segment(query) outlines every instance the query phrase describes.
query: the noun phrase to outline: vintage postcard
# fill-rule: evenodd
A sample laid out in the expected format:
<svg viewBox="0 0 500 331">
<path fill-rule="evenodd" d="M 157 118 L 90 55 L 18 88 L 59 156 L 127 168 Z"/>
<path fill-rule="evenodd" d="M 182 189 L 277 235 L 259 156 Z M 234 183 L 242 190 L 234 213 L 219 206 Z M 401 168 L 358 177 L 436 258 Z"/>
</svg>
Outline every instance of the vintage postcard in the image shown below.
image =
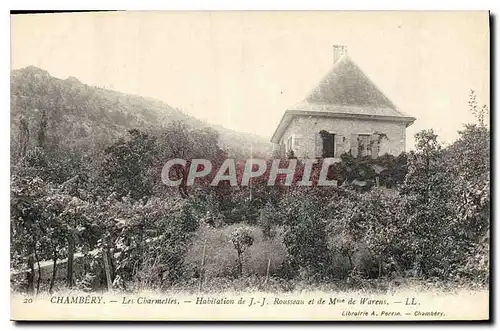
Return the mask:
<svg viewBox="0 0 500 331">
<path fill-rule="evenodd" d="M 400 321 L 490 320 L 490 18 L 488 12 L 337 12 L 333 11 L 123 12 L 11 14 L 10 251 L 11 318 L 16 321 L 34 320 L 295 321 Z"/>
</svg>

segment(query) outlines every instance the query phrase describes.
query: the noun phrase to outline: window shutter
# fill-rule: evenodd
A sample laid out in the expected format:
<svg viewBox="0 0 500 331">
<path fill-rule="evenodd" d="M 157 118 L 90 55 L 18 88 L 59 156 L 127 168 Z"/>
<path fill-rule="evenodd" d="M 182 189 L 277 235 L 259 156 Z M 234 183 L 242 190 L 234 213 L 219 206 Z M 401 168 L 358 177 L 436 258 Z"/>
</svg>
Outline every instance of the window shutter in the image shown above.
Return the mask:
<svg viewBox="0 0 500 331">
<path fill-rule="evenodd" d="M 350 143 L 350 149 L 351 155 L 355 157 L 356 156 L 358 155 L 358 135 L 356 134 L 351 134 Z"/>
<path fill-rule="evenodd" d="M 286 147 L 284 143 L 281 143 L 280 146 L 280 150 L 279 154 L 280 158 L 283 157 L 287 156 L 286 155 Z"/>
<path fill-rule="evenodd" d="M 315 156 L 321 159 L 323 151 L 323 147 L 322 138 L 319 132 L 315 134 Z"/>
<path fill-rule="evenodd" d="M 378 139 L 379 141 L 379 135 L 375 133 L 376 134 L 372 134 L 371 139 L 371 155 L 373 159 L 377 158 L 379 154 L 379 144 Z"/>
<path fill-rule="evenodd" d="M 343 136 L 339 134 L 335 134 L 335 157 L 339 157 L 344 153 L 344 149 Z"/>
</svg>

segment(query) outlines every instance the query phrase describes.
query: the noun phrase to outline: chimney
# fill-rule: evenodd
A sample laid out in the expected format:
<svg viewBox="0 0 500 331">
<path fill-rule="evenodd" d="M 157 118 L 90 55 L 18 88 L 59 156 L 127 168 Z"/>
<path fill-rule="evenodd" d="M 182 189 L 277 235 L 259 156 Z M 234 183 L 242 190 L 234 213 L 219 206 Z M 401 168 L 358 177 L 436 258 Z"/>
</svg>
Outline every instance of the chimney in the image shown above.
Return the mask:
<svg viewBox="0 0 500 331">
<path fill-rule="evenodd" d="M 347 46 L 343 45 L 333 45 L 333 62 L 334 64 L 343 56 L 347 54 Z"/>
</svg>

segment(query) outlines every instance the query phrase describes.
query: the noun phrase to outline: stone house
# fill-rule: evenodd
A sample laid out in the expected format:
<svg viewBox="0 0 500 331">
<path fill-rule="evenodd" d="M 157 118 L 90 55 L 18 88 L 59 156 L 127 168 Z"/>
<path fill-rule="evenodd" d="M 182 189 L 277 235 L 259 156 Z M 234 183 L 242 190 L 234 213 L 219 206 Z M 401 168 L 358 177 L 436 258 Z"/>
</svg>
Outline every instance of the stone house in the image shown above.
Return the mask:
<svg viewBox="0 0 500 331">
<path fill-rule="evenodd" d="M 332 68 L 312 91 L 301 102 L 286 110 L 271 139 L 275 156 L 282 156 L 289 155 L 292 150 L 295 157 L 302 158 L 338 157 L 345 152 L 349 152 L 353 155 L 370 155 L 374 157 L 385 154 L 398 155 L 405 150 L 406 128 L 414 122 L 415 118 L 405 115 L 381 92 L 371 80 L 348 56 L 346 46 L 336 45 L 334 49 L 334 63 Z"/>
</svg>

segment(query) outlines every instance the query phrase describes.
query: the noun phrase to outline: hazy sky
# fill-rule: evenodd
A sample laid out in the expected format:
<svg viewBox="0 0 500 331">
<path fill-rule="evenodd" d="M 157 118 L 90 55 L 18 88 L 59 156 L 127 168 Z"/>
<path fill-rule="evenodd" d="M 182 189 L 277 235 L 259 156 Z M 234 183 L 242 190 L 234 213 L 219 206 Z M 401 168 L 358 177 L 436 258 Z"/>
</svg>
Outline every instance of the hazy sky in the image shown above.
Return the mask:
<svg viewBox="0 0 500 331">
<path fill-rule="evenodd" d="M 196 117 L 240 131 L 251 132 L 270 138 L 286 108 L 303 99 L 332 65 L 332 44 L 342 44 L 348 46 L 348 54 L 389 98 L 404 112 L 418 119 L 407 131 L 407 146 L 411 147 L 414 133 L 424 128 L 434 128 L 445 142 L 453 141 L 462 124 L 473 120 L 467 105 L 469 89 L 476 90 L 479 102 L 489 104 L 489 43 L 488 14 L 484 12 L 437 12 L 433 13 L 401 12 L 397 13 L 327 12 L 128 12 L 124 13 L 100 13 L 25 15 L 12 17 L 12 69 L 33 65 L 38 66 L 58 78 L 76 77 L 84 83 L 159 99 Z"/>
</svg>

